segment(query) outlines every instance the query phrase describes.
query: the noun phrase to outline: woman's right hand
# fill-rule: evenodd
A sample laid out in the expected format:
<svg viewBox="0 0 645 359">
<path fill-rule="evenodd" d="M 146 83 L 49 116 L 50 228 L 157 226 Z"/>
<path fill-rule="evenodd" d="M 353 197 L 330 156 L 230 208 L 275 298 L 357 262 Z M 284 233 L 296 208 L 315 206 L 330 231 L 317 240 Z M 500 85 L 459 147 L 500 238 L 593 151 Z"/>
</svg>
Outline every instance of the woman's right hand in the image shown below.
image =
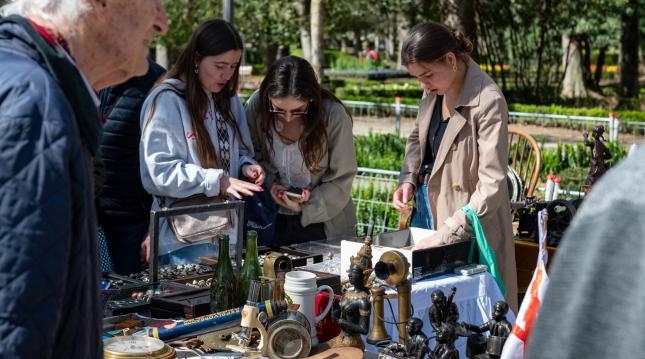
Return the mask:
<svg viewBox="0 0 645 359">
<path fill-rule="evenodd" d="M 235 178 L 224 175 L 220 180 L 220 192 L 223 194 L 233 195 L 232 196 L 238 199 L 242 199 L 243 196 L 252 196 L 256 192 L 260 192 L 264 190 L 261 185 L 256 184 Z"/>
<path fill-rule="evenodd" d="M 415 190 L 413 184 L 405 182 L 401 184 L 395 191 L 393 195 L 392 202 L 393 206 L 399 211 L 403 213 L 408 213 L 410 210 L 409 202 L 414 198 L 414 194 Z"/>
<path fill-rule="evenodd" d="M 270 189 L 270 193 L 276 204 L 280 206 L 288 209 L 295 212 L 302 212 L 302 207 L 301 205 L 309 200 L 311 192 L 308 188 L 302 188 L 301 198 L 293 198 L 287 195 L 287 188 L 277 183 L 273 183 Z"/>
<path fill-rule="evenodd" d="M 264 170 L 260 165 L 256 164 L 249 165 L 244 165 L 242 168 L 242 173 L 255 184 L 262 185 L 266 176 Z"/>
</svg>

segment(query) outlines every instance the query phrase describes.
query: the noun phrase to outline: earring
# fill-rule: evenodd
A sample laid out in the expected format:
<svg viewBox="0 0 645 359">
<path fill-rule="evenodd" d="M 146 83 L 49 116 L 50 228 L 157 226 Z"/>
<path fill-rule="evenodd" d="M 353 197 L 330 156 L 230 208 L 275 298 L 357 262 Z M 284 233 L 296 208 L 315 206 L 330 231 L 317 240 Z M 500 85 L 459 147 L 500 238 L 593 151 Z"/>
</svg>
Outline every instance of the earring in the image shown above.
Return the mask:
<svg viewBox="0 0 645 359">
<path fill-rule="evenodd" d="M 198 64 L 195 64 L 194 67 L 194 72 L 195 74 L 199 74 L 199 71 Z"/>
<path fill-rule="evenodd" d="M 455 63 L 452 68 L 453 72 L 457 72 L 457 64 Z"/>
</svg>

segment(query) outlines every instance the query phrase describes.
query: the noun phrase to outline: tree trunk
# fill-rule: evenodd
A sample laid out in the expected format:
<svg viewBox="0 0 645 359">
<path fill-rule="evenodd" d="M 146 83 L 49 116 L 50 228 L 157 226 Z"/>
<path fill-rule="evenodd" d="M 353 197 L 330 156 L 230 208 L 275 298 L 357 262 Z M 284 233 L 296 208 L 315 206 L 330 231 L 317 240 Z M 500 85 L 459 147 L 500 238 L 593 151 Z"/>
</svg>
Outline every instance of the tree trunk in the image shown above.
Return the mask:
<svg viewBox="0 0 645 359">
<path fill-rule="evenodd" d="M 301 47 L 303 54 L 303 58 L 311 62 L 311 36 L 309 27 L 305 25 L 307 25 L 306 21 L 303 21 L 303 23 L 300 27 L 300 39 Z M 306 19 L 309 14 L 308 1 L 303 1 L 304 5 L 301 3 L 295 3 L 295 8 L 297 15 L 301 18 Z"/>
<path fill-rule="evenodd" d="M 547 28 L 551 18 L 550 16 L 551 4 L 551 0 L 546 0 L 543 2 L 540 25 L 538 28 L 538 41 L 536 49 L 536 63 L 535 94 L 539 102 L 542 102 L 542 91 L 541 87 L 542 83 L 543 61 L 543 58 L 547 42 L 546 38 L 548 29 Z"/>
<path fill-rule="evenodd" d="M 562 84 L 562 88 L 560 96 L 564 98 L 583 98 L 587 96 L 582 69 L 582 62 L 580 49 L 580 45 L 574 35 L 571 39 L 568 35 L 562 34 L 563 58 L 563 66 L 565 70 L 565 74 Z"/>
<path fill-rule="evenodd" d="M 264 73 L 266 74 L 270 67 L 272 65 L 276 58 L 277 49 L 278 45 L 268 40 L 264 41 L 261 41 L 258 46 L 258 50 L 261 56 L 264 69 Z"/>
<path fill-rule="evenodd" d="M 600 89 L 600 82 L 602 78 L 603 66 L 604 68 L 605 62 L 606 53 L 609 46 L 605 45 L 607 46 L 602 46 L 599 50 L 599 51 L 596 63 L 596 67 L 594 73 L 594 88 L 596 89 Z"/>
<path fill-rule="evenodd" d="M 620 75 L 620 79 L 619 94 L 623 97 L 638 97 L 639 90 L 638 75 L 638 70 L 639 60 L 638 56 L 639 46 L 639 30 L 638 7 L 638 0 L 626 0 L 624 9 L 621 15 L 621 34 L 620 38 L 621 48 Z"/>
<path fill-rule="evenodd" d="M 472 0 L 442 0 L 440 4 L 444 18 L 444 23 L 448 26 L 463 33 L 475 45 L 471 54 L 474 60 L 478 62 L 477 39 L 477 23 L 475 7 L 475 2 Z"/>
<path fill-rule="evenodd" d="M 311 64 L 318 77 L 319 82 L 323 82 L 323 63 L 324 59 L 323 52 L 323 11 L 322 0 L 311 0 Z"/>
<path fill-rule="evenodd" d="M 401 61 L 401 55 L 400 57 L 403 42 L 407 35 L 410 26 L 404 15 L 402 14 L 397 15 L 396 31 L 395 36 L 396 36 L 397 50 L 398 55 L 397 60 L 396 69 L 403 69 Z"/>
<path fill-rule="evenodd" d="M 353 50 L 355 55 L 359 57 L 360 57 L 362 50 L 361 36 L 360 31 L 356 30 L 352 31 L 353 37 Z"/>
</svg>

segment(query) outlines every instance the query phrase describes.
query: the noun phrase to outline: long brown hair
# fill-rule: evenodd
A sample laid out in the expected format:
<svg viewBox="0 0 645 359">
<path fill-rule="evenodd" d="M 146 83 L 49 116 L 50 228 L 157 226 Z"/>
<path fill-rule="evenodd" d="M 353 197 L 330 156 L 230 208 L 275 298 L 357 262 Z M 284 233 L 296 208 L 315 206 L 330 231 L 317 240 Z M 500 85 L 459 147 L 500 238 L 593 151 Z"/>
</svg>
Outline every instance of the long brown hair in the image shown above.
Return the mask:
<svg viewBox="0 0 645 359">
<path fill-rule="evenodd" d="M 243 51 L 243 42 L 237 30 L 229 23 L 222 19 L 213 19 L 205 22 L 199 26 L 191 36 L 186 46 L 175 63 L 165 77 L 183 80 L 186 84 L 185 99 L 191 118 L 191 123 L 196 134 L 197 151 L 202 166 L 206 168 L 221 168 L 215 148 L 208 134 L 204 121 L 209 105 L 208 95 L 204 90 L 195 71 L 195 65 L 204 57 L 222 54 L 231 50 L 238 50 Z M 231 78 L 223 89 L 218 93 L 212 94 L 214 102 L 224 120 L 234 128 L 236 136 L 244 147 L 239 127 L 231 111 L 231 98 L 236 95 L 239 78 L 239 63 Z"/>
<path fill-rule="evenodd" d="M 307 167 L 312 172 L 321 169 L 320 162 L 329 149 L 326 128 L 323 116 L 323 101 L 335 101 L 342 105 L 351 120 L 351 115 L 339 99 L 328 90 L 320 86 L 313 68 L 305 59 L 294 56 L 285 56 L 275 61 L 269 69 L 260 87 L 260 125 L 263 133 L 267 134 L 271 133 L 271 129 L 275 127 L 275 115 L 269 112 L 270 104 L 270 98 L 276 98 L 293 97 L 304 102 L 309 102 L 308 110 L 304 120 L 304 128 L 299 143 L 299 147 Z M 267 135 L 270 151 L 274 152 L 272 136 Z"/>
</svg>

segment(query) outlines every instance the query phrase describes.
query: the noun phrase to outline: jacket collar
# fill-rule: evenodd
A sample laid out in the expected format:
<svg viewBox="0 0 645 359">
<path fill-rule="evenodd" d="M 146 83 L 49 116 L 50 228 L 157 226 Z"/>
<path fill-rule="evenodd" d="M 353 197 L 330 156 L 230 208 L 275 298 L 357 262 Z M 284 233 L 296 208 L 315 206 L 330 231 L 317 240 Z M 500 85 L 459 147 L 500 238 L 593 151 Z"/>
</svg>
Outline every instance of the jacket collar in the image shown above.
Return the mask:
<svg viewBox="0 0 645 359">
<path fill-rule="evenodd" d="M 456 104 L 456 108 L 463 107 L 475 107 L 479 105 L 484 79 L 483 72 L 479 69 L 479 65 L 474 60 L 470 59 L 467 65 L 467 70 L 463 85 L 462 91 Z"/>
<path fill-rule="evenodd" d="M 14 28 L 2 29 L 7 33 L 11 33 L 11 37 L 20 39 L 23 44 L 17 45 L 28 49 L 29 55 L 43 67 L 56 81 L 62 90 L 72 110 L 83 141 L 92 155 L 98 157 L 98 153 L 102 131 L 101 121 L 98 109 L 95 102 L 96 96 L 88 86 L 83 76 L 69 57 L 62 49 L 47 42 L 34 28 L 28 20 L 20 16 L 12 15 L 0 20 L 0 25 L 14 25 Z M 16 39 L 12 43 L 16 44 Z"/>
</svg>

